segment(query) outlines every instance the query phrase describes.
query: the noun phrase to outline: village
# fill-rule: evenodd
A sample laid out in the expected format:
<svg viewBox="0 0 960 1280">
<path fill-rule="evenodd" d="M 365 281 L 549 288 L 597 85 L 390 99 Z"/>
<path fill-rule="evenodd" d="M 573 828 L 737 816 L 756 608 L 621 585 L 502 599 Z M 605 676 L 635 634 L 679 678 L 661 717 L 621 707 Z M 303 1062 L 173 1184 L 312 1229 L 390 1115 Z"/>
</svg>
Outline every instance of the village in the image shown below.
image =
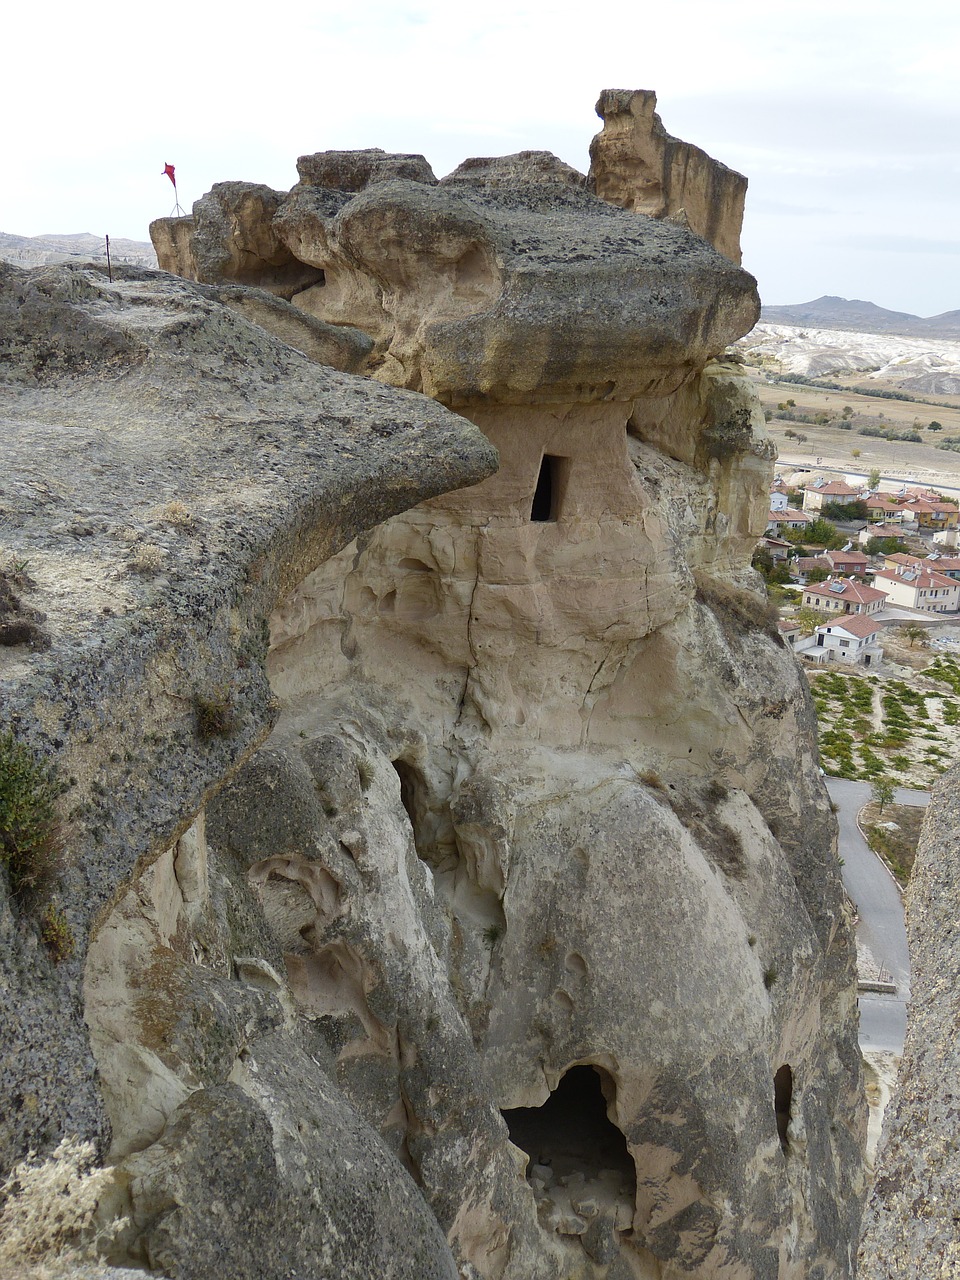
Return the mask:
<svg viewBox="0 0 960 1280">
<path fill-rule="evenodd" d="M 798 655 L 807 673 L 819 719 L 822 766 L 827 775 L 873 782 L 882 777 L 899 786 L 929 788 L 960 749 L 960 561 L 957 544 L 960 515 L 956 501 L 932 489 L 904 485 L 888 493 L 875 484 L 780 470 L 771 489 L 768 524 L 754 559 L 779 610 L 778 628 L 784 642 Z"/>
</svg>

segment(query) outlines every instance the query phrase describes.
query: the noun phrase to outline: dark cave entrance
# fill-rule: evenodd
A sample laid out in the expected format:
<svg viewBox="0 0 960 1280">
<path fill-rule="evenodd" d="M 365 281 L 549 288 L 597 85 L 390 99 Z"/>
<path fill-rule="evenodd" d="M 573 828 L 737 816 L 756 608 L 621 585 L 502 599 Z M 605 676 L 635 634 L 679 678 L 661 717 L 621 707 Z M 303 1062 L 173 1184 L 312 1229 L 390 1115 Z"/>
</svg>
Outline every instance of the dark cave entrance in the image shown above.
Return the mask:
<svg viewBox="0 0 960 1280">
<path fill-rule="evenodd" d="M 540 1107 L 522 1107 L 503 1111 L 512 1143 L 528 1153 L 531 1158 L 530 1169 L 535 1165 L 550 1167 L 554 1179 L 565 1178 L 580 1173 L 587 1182 L 612 1178 L 631 1201 L 636 1197 L 636 1170 L 624 1137 L 607 1116 L 608 1097 L 612 1102 L 615 1096 L 615 1085 L 611 1076 L 600 1067 L 574 1066 L 562 1077 L 556 1089 Z"/>
<path fill-rule="evenodd" d="M 418 857 L 433 867 L 437 858 L 428 856 L 426 845 L 426 819 L 428 811 L 428 795 L 426 781 L 421 771 L 415 766 L 400 758 L 392 762 L 399 779 L 401 802 L 409 820 Z"/>
<path fill-rule="evenodd" d="M 393 766 L 399 778 L 401 793 L 401 802 L 415 833 L 421 817 L 422 800 L 421 799 L 424 783 L 423 777 L 413 766 L 402 760 L 393 761 Z"/>
<path fill-rule="evenodd" d="M 531 522 L 555 522 L 558 518 L 563 485 L 568 459 L 551 455 L 543 455 L 531 508 L 530 518 Z"/>
<path fill-rule="evenodd" d="M 774 1105 L 779 1139 L 782 1150 L 786 1152 L 789 1147 L 788 1131 L 792 1112 L 793 1080 L 793 1075 L 791 1067 L 785 1064 L 779 1068 L 774 1077 Z"/>
</svg>

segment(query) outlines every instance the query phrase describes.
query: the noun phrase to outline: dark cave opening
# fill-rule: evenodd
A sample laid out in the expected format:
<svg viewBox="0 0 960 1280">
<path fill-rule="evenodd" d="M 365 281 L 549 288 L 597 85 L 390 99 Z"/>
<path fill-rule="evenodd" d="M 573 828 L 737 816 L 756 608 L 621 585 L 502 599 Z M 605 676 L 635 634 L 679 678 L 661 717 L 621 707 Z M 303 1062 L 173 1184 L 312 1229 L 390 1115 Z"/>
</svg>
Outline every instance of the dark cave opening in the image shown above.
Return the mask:
<svg viewBox="0 0 960 1280">
<path fill-rule="evenodd" d="M 532 522 L 556 522 L 559 513 L 560 494 L 563 465 L 567 459 L 544 454 L 541 464 L 531 508 L 530 518 Z"/>
<path fill-rule="evenodd" d="M 502 1111 L 512 1142 L 531 1156 L 531 1165 L 550 1166 L 554 1178 L 566 1178 L 579 1173 L 588 1181 L 615 1174 L 623 1191 L 633 1200 L 636 1194 L 636 1169 L 622 1133 L 608 1118 L 607 1105 L 615 1096 L 615 1085 L 611 1076 L 600 1067 L 576 1066 L 569 1069 L 541 1107 L 522 1107 Z"/>
<path fill-rule="evenodd" d="M 793 1088 L 793 1074 L 790 1065 L 784 1064 L 779 1068 L 774 1077 L 774 1103 L 778 1133 L 781 1147 L 785 1153 L 788 1149 L 789 1145 L 788 1131 L 791 1115 Z"/>
</svg>

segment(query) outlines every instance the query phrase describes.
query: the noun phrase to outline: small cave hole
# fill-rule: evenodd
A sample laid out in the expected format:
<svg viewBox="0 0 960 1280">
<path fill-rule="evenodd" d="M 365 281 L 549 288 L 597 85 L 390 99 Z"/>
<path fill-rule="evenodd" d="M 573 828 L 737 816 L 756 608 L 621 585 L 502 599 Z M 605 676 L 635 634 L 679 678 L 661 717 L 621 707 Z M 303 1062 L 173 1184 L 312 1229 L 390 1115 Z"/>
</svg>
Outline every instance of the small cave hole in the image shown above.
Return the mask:
<svg viewBox="0 0 960 1280">
<path fill-rule="evenodd" d="M 401 802 L 415 833 L 422 817 L 422 796 L 423 778 L 418 769 L 401 759 L 393 761 L 393 766 L 398 776 L 400 783 Z"/>
<path fill-rule="evenodd" d="M 788 1149 L 789 1143 L 788 1133 L 792 1110 L 793 1076 L 791 1066 L 784 1064 L 777 1071 L 774 1077 L 774 1104 L 778 1133 L 781 1147 L 785 1153 Z"/>
<path fill-rule="evenodd" d="M 558 519 L 561 497 L 562 484 L 565 474 L 565 466 L 567 459 L 545 454 L 542 459 L 531 508 L 530 518 L 532 522 L 554 522 Z"/>
<path fill-rule="evenodd" d="M 540 1107 L 521 1107 L 503 1111 L 511 1142 L 530 1155 L 529 1173 L 537 1165 L 542 1172 L 549 1169 L 552 1183 L 580 1173 L 588 1183 L 608 1183 L 614 1195 L 634 1201 L 636 1194 L 636 1169 L 623 1135 L 607 1116 L 608 1100 L 615 1098 L 615 1085 L 611 1076 L 601 1068 L 590 1066 L 574 1066 L 562 1077 L 557 1087 Z"/>
</svg>

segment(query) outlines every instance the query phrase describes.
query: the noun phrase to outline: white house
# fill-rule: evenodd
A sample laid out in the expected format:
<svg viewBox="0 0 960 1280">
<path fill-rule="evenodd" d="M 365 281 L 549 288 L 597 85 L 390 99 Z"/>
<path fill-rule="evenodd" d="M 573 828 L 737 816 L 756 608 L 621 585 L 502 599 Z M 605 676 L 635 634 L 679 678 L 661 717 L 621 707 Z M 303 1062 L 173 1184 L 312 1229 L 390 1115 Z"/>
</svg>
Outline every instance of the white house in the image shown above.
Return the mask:
<svg viewBox="0 0 960 1280">
<path fill-rule="evenodd" d="M 803 505 L 804 510 L 819 512 L 824 505 L 831 503 L 849 504 L 860 499 L 863 490 L 851 486 L 840 480 L 828 481 L 819 480 L 804 490 Z"/>
<path fill-rule="evenodd" d="M 879 642 L 881 627 L 866 616 L 848 616 L 820 625 L 815 629 L 812 648 L 817 651 L 817 660 L 834 660 L 867 666 L 876 665 L 882 660 L 883 652 Z M 825 655 L 825 659 L 819 658 L 821 653 Z M 816 656 L 810 652 L 808 656 Z"/>
<path fill-rule="evenodd" d="M 932 612 L 946 613 L 957 611 L 960 598 L 960 582 L 923 567 L 923 562 L 891 565 L 888 559 L 888 567 L 876 572 L 874 580 L 878 588 L 886 594 L 891 604 Z"/>
</svg>

